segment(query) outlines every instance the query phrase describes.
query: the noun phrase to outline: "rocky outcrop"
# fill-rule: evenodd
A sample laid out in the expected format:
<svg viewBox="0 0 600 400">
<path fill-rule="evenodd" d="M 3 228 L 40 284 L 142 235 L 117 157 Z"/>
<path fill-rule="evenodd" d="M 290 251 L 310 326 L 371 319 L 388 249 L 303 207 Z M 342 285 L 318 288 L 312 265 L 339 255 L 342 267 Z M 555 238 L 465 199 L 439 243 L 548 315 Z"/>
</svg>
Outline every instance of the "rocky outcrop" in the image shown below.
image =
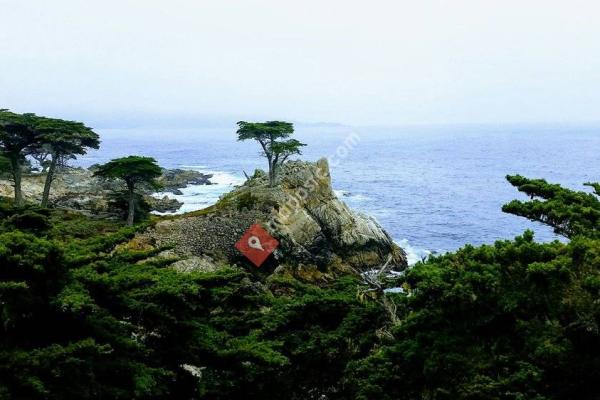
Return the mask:
<svg viewBox="0 0 600 400">
<path fill-rule="evenodd" d="M 211 174 L 204 174 L 198 171 L 178 169 L 164 169 L 162 175 L 158 180 L 158 182 L 161 186 L 163 192 L 168 192 L 179 195 L 183 193 L 179 190 L 185 188 L 189 185 L 210 185 L 213 183 L 209 180 L 214 176 Z"/>
<path fill-rule="evenodd" d="M 55 177 L 50 195 L 50 205 L 57 207 L 82 211 L 92 214 L 106 214 L 109 210 L 109 204 L 108 194 L 115 190 L 119 189 L 118 185 L 110 182 L 105 182 L 93 177 L 93 172 L 87 169 L 75 168 L 60 170 Z M 28 174 L 23 177 L 22 188 L 24 196 L 27 201 L 40 204 L 46 174 Z M 12 181 L 0 180 L 0 196 L 13 197 Z"/>
<path fill-rule="evenodd" d="M 156 197 L 147 195 L 145 198 L 145 200 L 152 210 L 161 213 L 173 213 L 179 210 L 184 203 L 177 200 L 178 199 L 171 198 L 166 195 L 162 197 Z"/>
<path fill-rule="evenodd" d="M 208 257 L 216 264 L 232 264 L 269 274 L 289 274 L 305 280 L 314 281 L 333 279 L 339 274 L 356 273 L 378 267 L 386 263 L 393 269 L 400 270 L 407 266 L 405 252 L 396 245 L 374 218 L 353 211 L 336 197 L 332 189 L 327 161 L 323 159 L 315 163 L 295 161 L 286 163 L 281 169 L 277 186 L 269 187 L 265 172 L 258 171 L 243 185 L 223 196 L 217 204 L 204 210 L 161 221 L 137 239 L 156 247 L 167 246 L 182 259 L 193 259 L 199 257 Z M 251 266 L 234 246 L 246 230 L 254 223 L 258 223 L 280 242 L 278 249 L 258 270 Z"/>
<path fill-rule="evenodd" d="M 73 168 L 64 169 L 57 174 L 53 182 L 50 198 L 50 204 L 55 207 L 77 210 L 90 214 L 108 216 L 117 215 L 118 211 L 111 209 L 110 201 L 115 192 L 123 190 L 123 185 L 118 182 L 104 181 L 93 176 L 93 166 L 91 169 Z M 210 175 L 206 175 L 196 171 L 190 171 L 178 169 L 164 171 L 159 180 L 165 191 L 174 192 L 191 184 L 210 184 Z M 23 177 L 22 188 L 26 200 L 36 203 L 40 202 L 44 186 L 45 174 L 29 174 Z M 148 190 L 144 195 L 145 200 L 152 210 L 160 212 L 175 212 L 184 204 L 177 200 L 166 196 L 158 198 L 152 196 L 152 192 Z M 0 180 L 0 196 L 13 197 L 13 189 L 12 182 L 5 180 Z"/>
</svg>

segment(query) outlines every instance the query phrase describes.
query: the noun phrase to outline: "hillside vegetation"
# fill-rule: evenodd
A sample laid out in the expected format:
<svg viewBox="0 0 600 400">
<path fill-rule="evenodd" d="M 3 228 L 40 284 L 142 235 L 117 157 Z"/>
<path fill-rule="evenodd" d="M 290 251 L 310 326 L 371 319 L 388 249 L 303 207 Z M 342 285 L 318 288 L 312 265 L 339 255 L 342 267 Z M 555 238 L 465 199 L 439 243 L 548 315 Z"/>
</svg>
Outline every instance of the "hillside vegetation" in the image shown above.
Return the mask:
<svg viewBox="0 0 600 400">
<path fill-rule="evenodd" d="M 567 243 L 536 243 L 530 231 L 513 240 L 477 247 L 467 245 L 459 251 L 419 262 L 389 284 L 403 289 L 383 298 L 369 295 L 360 277 L 346 276 L 319 287 L 289 277 L 256 275 L 243 268 L 225 266 L 217 271 L 180 273 L 168 265 L 174 261 L 151 257 L 162 249 L 134 251 L 121 246 L 149 223 L 125 228 L 121 222 L 89 218 L 77 213 L 33 207 L 13 208 L 7 199 L 0 207 L 0 398 L 35 399 L 233 399 L 597 399 L 600 395 L 600 242 L 598 238 L 600 205 L 596 194 L 572 191 L 542 181 L 510 176 L 508 181 L 535 199 L 507 204 L 505 211 L 550 225 L 570 239 Z M 395 311 L 393 318 L 388 311 L 392 300 Z"/>
</svg>

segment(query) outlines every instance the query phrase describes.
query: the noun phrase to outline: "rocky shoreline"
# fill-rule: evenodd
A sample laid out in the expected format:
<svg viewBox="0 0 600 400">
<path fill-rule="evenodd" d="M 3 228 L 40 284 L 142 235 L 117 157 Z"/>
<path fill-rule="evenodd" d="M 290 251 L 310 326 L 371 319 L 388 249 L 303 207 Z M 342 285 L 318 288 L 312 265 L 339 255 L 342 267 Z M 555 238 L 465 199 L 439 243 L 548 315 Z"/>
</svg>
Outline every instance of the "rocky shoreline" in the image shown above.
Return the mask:
<svg viewBox="0 0 600 400">
<path fill-rule="evenodd" d="M 162 192 L 168 192 L 177 195 L 182 195 L 181 189 L 188 187 L 190 185 L 209 185 L 213 184 L 210 180 L 214 176 L 211 174 L 204 174 L 194 170 L 174 169 L 163 169 L 163 175 L 157 179 L 162 188 Z"/>
<path fill-rule="evenodd" d="M 138 250 L 170 248 L 158 257 L 177 258 L 176 269 L 184 271 L 198 270 L 207 271 L 215 270 L 224 265 L 232 265 L 256 271 L 262 274 L 289 275 L 301 280 L 315 283 L 330 281 L 341 275 L 357 275 L 370 269 L 388 265 L 390 270 L 403 270 L 407 265 L 406 254 L 390 237 L 375 219 L 352 210 L 336 196 L 332 189 L 327 160 L 322 159 L 315 163 L 297 161 L 289 162 L 283 165 L 277 185 L 270 187 L 265 173 L 259 170 L 241 186 L 226 194 L 214 205 L 203 210 L 161 220 L 129 242 L 127 248 Z M 249 227 L 256 223 L 262 225 L 281 244 L 266 263 L 257 269 L 235 248 L 235 244 Z"/>
<path fill-rule="evenodd" d="M 89 215 L 97 215 L 109 218 L 114 213 L 109 204 L 115 192 L 123 189 L 119 182 L 110 182 L 102 180 L 93 176 L 95 167 L 93 166 L 88 169 L 78 168 L 67 168 L 60 171 L 53 182 L 50 198 L 50 206 L 80 211 Z M 164 169 L 162 176 L 157 179 L 161 187 L 161 192 L 176 194 L 181 194 L 180 190 L 190 185 L 210 185 L 212 176 L 197 171 L 178 169 Z M 33 203 L 39 203 L 44 186 L 45 174 L 37 173 L 28 173 L 23 176 L 22 189 L 26 200 Z M 161 198 L 153 197 L 154 191 L 148 188 L 143 194 L 143 198 L 151 210 L 161 213 L 175 212 L 180 209 L 183 203 L 166 195 Z M 13 188 L 11 180 L 0 179 L 0 196 L 7 197 L 13 197 Z"/>
<path fill-rule="evenodd" d="M 259 273 L 289 275 L 301 280 L 318 283 L 330 281 L 341 275 L 356 274 L 386 265 L 392 270 L 403 270 L 407 265 L 406 253 L 391 238 L 375 219 L 352 210 L 338 198 L 332 189 L 328 163 L 325 158 L 314 163 L 291 160 L 282 166 L 276 185 L 270 187 L 266 173 L 259 169 L 242 185 L 223 195 L 217 203 L 203 210 L 157 220 L 151 228 L 139 234 L 124 246 L 131 249 L 144 250 L 170 248 L 158 256 L 173 259 L 175 268 L 181 271 L 216 270 L 225 264 L 255 270 L 234 245 L 251 225 L 258 223 L 280 242 L 280 246 L 260 269 Z M 114 196 L 124 189 L 119 182 L 102 180 L 93 176 L 94 166 L 89 169 L 71 168 L 60 171 L 53 184 L 49 205 L 54 207 L 78 211 L 85 214 L 107 218 L 120 217 L 114 207 Z M 188 185 L 210 185 L 212 176 L 195 171 L 177 169 L 165 170 L 158 180 L 162 192 L 177 194 Z M 177 211 L 183 203 L 166 195 L 159 199 L 151 189 L 141 194 L 144 201 L 153 212 L 168 213 Z M 45 178 L 44 174 L 27 174 L 23 180 L 23 193 L 28 201 L 35 203 L 39 202 Z M 12 196 L 11 181 L 0 180 L 0 196 Z"/>
</svg>

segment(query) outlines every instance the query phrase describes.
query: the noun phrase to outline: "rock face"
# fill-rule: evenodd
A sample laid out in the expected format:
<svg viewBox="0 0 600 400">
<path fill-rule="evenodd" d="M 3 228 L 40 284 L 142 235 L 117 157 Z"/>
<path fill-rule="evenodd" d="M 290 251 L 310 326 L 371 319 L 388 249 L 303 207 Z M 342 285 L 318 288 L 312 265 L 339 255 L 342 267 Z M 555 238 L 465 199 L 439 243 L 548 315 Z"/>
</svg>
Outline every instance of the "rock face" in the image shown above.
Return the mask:
<svg viewBox="0 0 600 400">
<path fill-rule="evenodd" d="M 152 210 L 161 213 L 172 213 L 178 211 L 184 203 L 181 202 L 176 199 L 172 199 L 166 195 L 160 198 L 151 196 L 146 196 L 145 200 L 148 204 Z"/>
<path fill-rule="evenodd" d="M 204 174 L 200 172 L 191 170 L 173 169 L 169 170 L 165 169 L 162 176 L 157 180 L 162 187 L 164 192 L 169 192 L 175 194 L 182 194 L 180 189 L 187 187 L 189 185 L 209 185 L 213 183 L 209 180 L 214 176 L 211 174 Z"/>
<path fill-rule="evenodd" d="M 280 242 L 278 249 L 259 270 L 279 274 L 291 274 L 299 278 L 312 281 L 327 280 L 340 274 L 357 273 L 387 264 L 389 268 L 399 270 L 407 266 L 405 254 L 373 218 L 353 211 L 337 198 L 332 190 L 328 164 L 324 158 L 315 163 L 295 161 L 286 163 L 281 169 L 277 185 L 270 187 L 265 173 L 259 170 L 243 185 L 223 196 L 217 204 L 204 210 L 159 222 L 138 239 L 151 246 L 172 246 L 173 252 L 183 258 L 208 257 L 218 263 L 227 263 L 252 268 L 234 245 L 252 224 L 259 223 Z M 186 270 L 194 270 L 192 263 L 186 263 Z"/>
<path fill-rule="evenodd" d="M 109 209 L 108 204 L 108 194 L 119 186 L 109 182 L 104 182 L 93 177 L 93 171 L 77 168 L 64 170 L 57 173 L 53 182 L 50 197 L 50 204 L 54 206 L 76 210 L 85 211 L 91 214 L 103 214 L 108 213 Z M 22 186 L 23 193 L 26 200 L 36 203 L 40 203 L 44 185 L 45 174 L 31 174 L 23 177 Z M 0 182 L 0 196 L 13 197 L 13 191 L 12 182 L 4 180 Z"/>
<path fill-rule="evenodd" d="M 114 212 L 109 205 L 111 195 L 118 191 L 123 189 L 123 185 L 118 182 L 112 182 L 104 181 L 93 176 L 93 169 L 74 168 L 60 171 L 53 182 L 50 198 L 50 204 L 56 207 L 78 210 L 95 215 L 111 216 Z M 184 188 L 189 184 L 210 184 L 210 175 L 206 175 L 199 172 L 176 169 L 174 170 L 164 170 L 158 182 L 163 185 L 166 191 L 174 192 L 180 188 Z M 30 201 L 37 203 L 41 200 L 45 178 L 45 174 L 30 174 L 23 177 L 22 187 L 25 198 Z M 184 204 L 174 199 L 165 196 L 158 198 L 151 196 L 151 192 L 146 192 L 144 198 L 152 210 L 163 212 L 175 212 Z M 12 182 L 5 180 L 0 180 L 0 196 L 13 197 L 13 189 Z"/>
</svg>

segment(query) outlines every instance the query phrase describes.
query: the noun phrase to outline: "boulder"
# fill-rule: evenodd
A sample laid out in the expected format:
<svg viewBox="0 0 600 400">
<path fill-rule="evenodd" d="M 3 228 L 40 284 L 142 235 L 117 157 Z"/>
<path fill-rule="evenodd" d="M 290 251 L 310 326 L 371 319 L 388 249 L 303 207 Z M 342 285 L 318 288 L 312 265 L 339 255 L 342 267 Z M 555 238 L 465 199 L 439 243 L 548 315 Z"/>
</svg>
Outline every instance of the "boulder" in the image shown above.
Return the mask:
<svg viewBox="0 0 600 400">
<path fill-rule="evenodd" d="M 161 197 L 145 196 L 145 200 L 154 212 L 155 211 L 161 213 L 171 213 L 175 212 L 180 209 L 183 203 L 175 199 L 169 197 L 165 195 L 166 196 Z"/>
<path fill-rule="evenodd" d="M 181 189 L 186 187 L 189 185 L 209 185 L 213 183 L 209 180 L 214 176 L 211 174 L 204 174 L 200 172 L 192 170 L 174 169 L 164 169 L 162 176 L 158 178 L 158 182 L 162 187 L 162 191 L 177 194 L 182 194 Z"/>
<path fill-rule="evenodd" d="M 281 167 L 276 185 L 270 188 L 265 172 L 258 171 L 243 185 L 222 196 L 218 203 L 206 209 L 161 221 L 144 233 L 157 246 L 170 246 L 182 259 L 207 256 L 223 264 L 235 264 L 241 267 L 255 269 L 235 247 L 235 243 L 252 224 L 258 223 L 280 242 L 279 247 L 259 270 L 271 274 L 290 274 L 298 278 L 311 281 L 333 279 L 339 274 L 358 273 L 379 267 L 386 263 L 391 270 L 403 270 L 407 265 L 406 256 L 375 219 L 352 210 L 336 196 L 332 189 L 327 159 L 322 159 L 315 163 L 296 161 L 288 162 Z"/>
</svg>

